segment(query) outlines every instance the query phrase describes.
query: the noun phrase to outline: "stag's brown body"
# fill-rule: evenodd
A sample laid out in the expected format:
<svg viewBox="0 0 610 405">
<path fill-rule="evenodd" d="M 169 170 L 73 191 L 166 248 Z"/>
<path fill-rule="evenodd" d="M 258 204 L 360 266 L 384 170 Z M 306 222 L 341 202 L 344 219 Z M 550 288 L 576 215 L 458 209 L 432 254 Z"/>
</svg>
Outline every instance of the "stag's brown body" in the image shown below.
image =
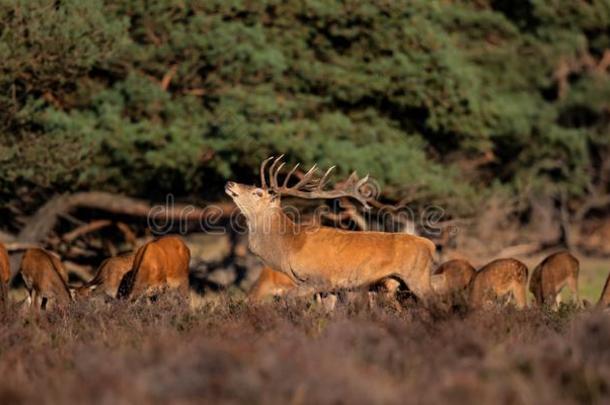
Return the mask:
<svg viewBox="0 0 610 405">
<path fill-rule="evenodd" d="M 52 253 L 42 249 L 37 248 L 27 249 L 22 259 L 20 271 L 29 294 L 29 298 L 30 304 L 37 308 L 44 308 L 51 303 L 60 306 L 64 306 L 71 302 L 72 298 L 67 283 L 67 274 L 60 260 Z"/>
<path fill-rule="evenodd" d="M 605 308 L 610 307 L 610 273 L 607 278 L 599 300 L 597 304 L 598 308 Z"/>
<path fill-rule="evenodd" d="M 81 298 L 90 296 L 93 292 L 98 293 L 102 293 L 112 298 L 116 298 L 120 283 L 126 273 L 132 270 L 135 256 L 132 252 L 118 256 L 109 258 L 103 261 L 99 267 L 93 279 L 81 287 L 77 291 L 77 296 Z"/>
<path fill-rule="evenodd" d="M 533 271 L 530 282 L 529 289 L 534 296 L 535 300 L 538 305 L 550 304 L 554 305 L 559 298 L 559 294 L 565 285 L 571 290 L 572 296 L 579 303 L 578 287 L 579 261 L 567 251 L 561 251 L 553 254 L 544 259 Z"/>
<path fill-rule="evenodd" d="M 491 262 L 486 265 L 476 273 L 470 285 L 469 299 L 469 303 L 472 307 L 479 308 L 496 301 L 509 295 L 515 300 L 516 307 L 523 308 L 526 306 L 526 287 L 528 276 L 528 270 L 526 265 L 515 259 L 498 259 Z"/>
<path fill-rule="evenodd" d="M 277 184 L 277 174 L 283 165 L 277 158 L 271 167 L 271 187 L 267 187 L 264 176 L 265 161 L 261 167 L 262 188 L 228 182 L 225 190 L 233 199 L 247 219 L 249 231 L 249 249 L 260 257 L 266 265 L 287 275 L 298 286 L 297 294 L 308 294 L 312 292 L 342 288 L 354 288 L 370 286 L 388 279 L 395 279 L 405 284 L 417 297 L 426 298 L 432 291 L 430 280 L 430 269 L 435 249 L 434 244 L 428 239 L 406 234 L 375 232 L 355 232 L 320 226 L 306 227 L 292 221 L 282 210 L 279 200 L 280 193 L 303 198 L 336 198 L 340 196 L 347 196 L 366 203 L 358 191 L 364 179 L 357 182 L 351 176 L 346 182 L 351 189 L 338 189 L 328 192 L 322 191 L 330 169 L 319 181 L 313 182 L 311 176 L 315 166 L 293 187 L 286 186 L 294 169 L 289 173 L 281 187 Z M 272 169 L 279 164 L 274 174 Z"/>
<path fill-rule="evenodd" d="M 475 268 L 466 260 L 459 259 L 455 259 L 444 262 L 434 270 L 433 274 L 433 284 L 435 284 L 435 292 L 443 294 L 448 294 L 458 292 L 465 291 L 470 283 L 476 272 Z M 434 282 L 435 278 L 439 282 Z"/>
<path fill-rule="evenodd" d="M 168 236 L 147 243 L 137 250 L 134 258 L 133 269 L 126 273 L 119 287 L 117 297 L 135 299 L 144 296 L 150 297 L 168 289 L 176 290 L 184 296 L 188 295 L 189 283 L 189 273 L 190 251 L 180 237 Z"/>
<path fill-rule="evenodd" d="M 269 297 L 282 295 L 297 287 L 295 284 L 288 276 L 281 272 L 273 270 L 271 267 L 266 266 L 261 270 L 261 274 L 248 293 L 248 297 L 253 300 L 262 300 Z"/>
</svg>

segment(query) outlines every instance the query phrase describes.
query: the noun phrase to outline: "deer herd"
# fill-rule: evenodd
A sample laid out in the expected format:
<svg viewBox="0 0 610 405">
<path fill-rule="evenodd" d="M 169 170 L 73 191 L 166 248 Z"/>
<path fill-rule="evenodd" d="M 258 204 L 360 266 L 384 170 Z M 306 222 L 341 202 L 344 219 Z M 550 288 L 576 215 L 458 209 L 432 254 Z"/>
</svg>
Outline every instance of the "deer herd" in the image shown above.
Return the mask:
<svg viewBox="0 0 610 405">
<path fill-rule="evenodd" d="M 434 298 L 463 297 L 469 306 L 477 308 L 511 301 L 518 309 L 527 306 L 528 267 L 514 258 L 496 259 L 477 270 L 466 260 L 450 260 L 434 268 L 435 244 L 428 239 L 410 234 L 346 230 L 314 224 L 304 225 L 296 222 L 282 210 L 280 198 L 286 196 L 308 199 L 351 198 L 367 208 L 373 197 L 361 191 L 369 176 L 359 180 L 355 173 L 331 190 L 325 190 L 333 167 L 318 177 L 316 165 L 293 181 L 298 165 L 285 174 L 282 184 L 277 180 L 285 164 L 282 157 L 266 159 L 260 166 L 261 188 L 228 181 L 225 190 L 246 218 L 249 248 L 265 265 L 249 293 L 248 300 L 259 301 L 276 296 L 311 297 L 358 289 L 367 292 L 374 289 L 394 298 L 397 292 L 405 290 L 424 304 Z M 66 305 L 75 300 L 86 299 L 95 295 L 131 300 L 152 298 L 165 291 L 172 290 L 185 297 L 189 295 L 189 272 L 190 250 L 179 236 L 166 236 L 146 243 L 133 252 L 104 260 L 91 280 L 79 286 L 70 286 L 68 275 L 58 255 L 41 248 L 30 248 L 24 253 L 19 270 L 28 293 L 27 303 L 37 309 Z M 535 304 L 541 306 L 557 306 L 562 288 L 567 287 L 576 303 L 580 304 L 578 292 L 579 262 L 571 253 L 563 251 L 548 256 L 532 272 L 528 285 Z M 6 304 L 11 273 L 6 248 L 0 243 L 0 296 Z M 601 308 L 610 307 L 610 275 L 598 303 Z"/>
</svg>

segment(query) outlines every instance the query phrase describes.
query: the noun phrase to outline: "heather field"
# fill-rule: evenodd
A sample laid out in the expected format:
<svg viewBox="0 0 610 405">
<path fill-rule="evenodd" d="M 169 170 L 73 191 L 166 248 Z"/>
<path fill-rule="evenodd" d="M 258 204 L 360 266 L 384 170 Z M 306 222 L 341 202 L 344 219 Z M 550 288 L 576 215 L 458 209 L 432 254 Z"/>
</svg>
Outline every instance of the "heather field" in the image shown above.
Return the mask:
<svg viewBox="0 0 610 405">
<path fill-rule="evenodd" d="M 539 404 L 544 403 L 607 403 L 610 399 L 610 314 L 564 306 L 557 312 L 506 309 L 474 313 L 458 306 L 448 310 L 436 305 L 425 307 L 407 303 L 400 308 L 381 302 L 371 307 L 358 297 L 339 303 L 333 312 L 327 312 L 319 305 L 306 302 L 280 301 L 262 305 L 250 305 L 242 299 L 222 295 L 206 302 L 192 298 L 190 304 L 167 296 L 154 303 L 92 302 L 75 303 L 66 310 L 34 314 L 13 309 L 3 318 L 0 333 L 0 403 L 283 403 L 473 403 Z"/>
<path fill-rule="evenodd" d="M 475 0 L 282 0 L 0 0 L 0 404 L 179 404 L 202 403 L 287 404 L 610 404 L 610 308 L 599 309 L 600 295 L 610 272 L 610 0 Z M 509 306 L 472 311 L 487 292 L 512 299 L 522 310 Z M 534 295 L 525 290 L 527 280 L 539 301 L 552 302 L 560 286 L 562 303 L 557 310 L 532 306 Z M 180 290 L 184 296 L 161 295 L 152 302 L 138 302 L 141 293 Z M 438 295 L 469 293 L 469 308 L 464 297 L 443 303 Z M 397 302 L 384 295 L 397 280 L 401 285 Z M 103 290 L 118 300 L 87 299 Z M 34 301 L 32 308 L 24 304 L 29 288 Z M 255 301 L 259 297 L 286 294 L 266 302 Z M 341 288 L 372 289 L 334 294 Z"/>
</svg>

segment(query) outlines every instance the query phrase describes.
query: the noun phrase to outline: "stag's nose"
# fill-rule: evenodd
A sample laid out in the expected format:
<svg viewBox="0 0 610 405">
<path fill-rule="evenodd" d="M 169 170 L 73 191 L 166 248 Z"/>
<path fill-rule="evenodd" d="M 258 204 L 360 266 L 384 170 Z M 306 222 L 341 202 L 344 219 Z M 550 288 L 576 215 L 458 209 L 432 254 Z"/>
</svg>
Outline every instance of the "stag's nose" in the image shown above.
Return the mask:
<svg viewBox="0 0 610 405">
<path fill-rule="evenodd" d="M 231 181 L 228 181 L 226 184 L 225 188 L 225 192 L 232 197 L 236 197 L 237 195 L 237 194 L 234 190 L 235 185 L 236 187 L 236 183 Z"/>
</svg>

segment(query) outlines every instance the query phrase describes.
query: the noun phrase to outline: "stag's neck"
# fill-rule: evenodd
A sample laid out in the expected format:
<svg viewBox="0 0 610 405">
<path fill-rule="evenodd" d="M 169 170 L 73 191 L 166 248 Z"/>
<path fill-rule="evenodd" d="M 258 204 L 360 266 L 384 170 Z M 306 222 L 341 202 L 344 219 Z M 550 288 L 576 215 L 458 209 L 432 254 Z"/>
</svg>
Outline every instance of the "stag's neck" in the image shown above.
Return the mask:
<svg viewBox="0 0 610 405">
<path fill-rule="evenodd" d="M 277 269 L 281 268 L 286 255 L 290 252 L 301 236 L 294 222 L 280 209 L 272 209 L 248 221 L 249 229 L 249 246 L 251 251 L 259 256 L 269 265 Z"/>
</svg>

